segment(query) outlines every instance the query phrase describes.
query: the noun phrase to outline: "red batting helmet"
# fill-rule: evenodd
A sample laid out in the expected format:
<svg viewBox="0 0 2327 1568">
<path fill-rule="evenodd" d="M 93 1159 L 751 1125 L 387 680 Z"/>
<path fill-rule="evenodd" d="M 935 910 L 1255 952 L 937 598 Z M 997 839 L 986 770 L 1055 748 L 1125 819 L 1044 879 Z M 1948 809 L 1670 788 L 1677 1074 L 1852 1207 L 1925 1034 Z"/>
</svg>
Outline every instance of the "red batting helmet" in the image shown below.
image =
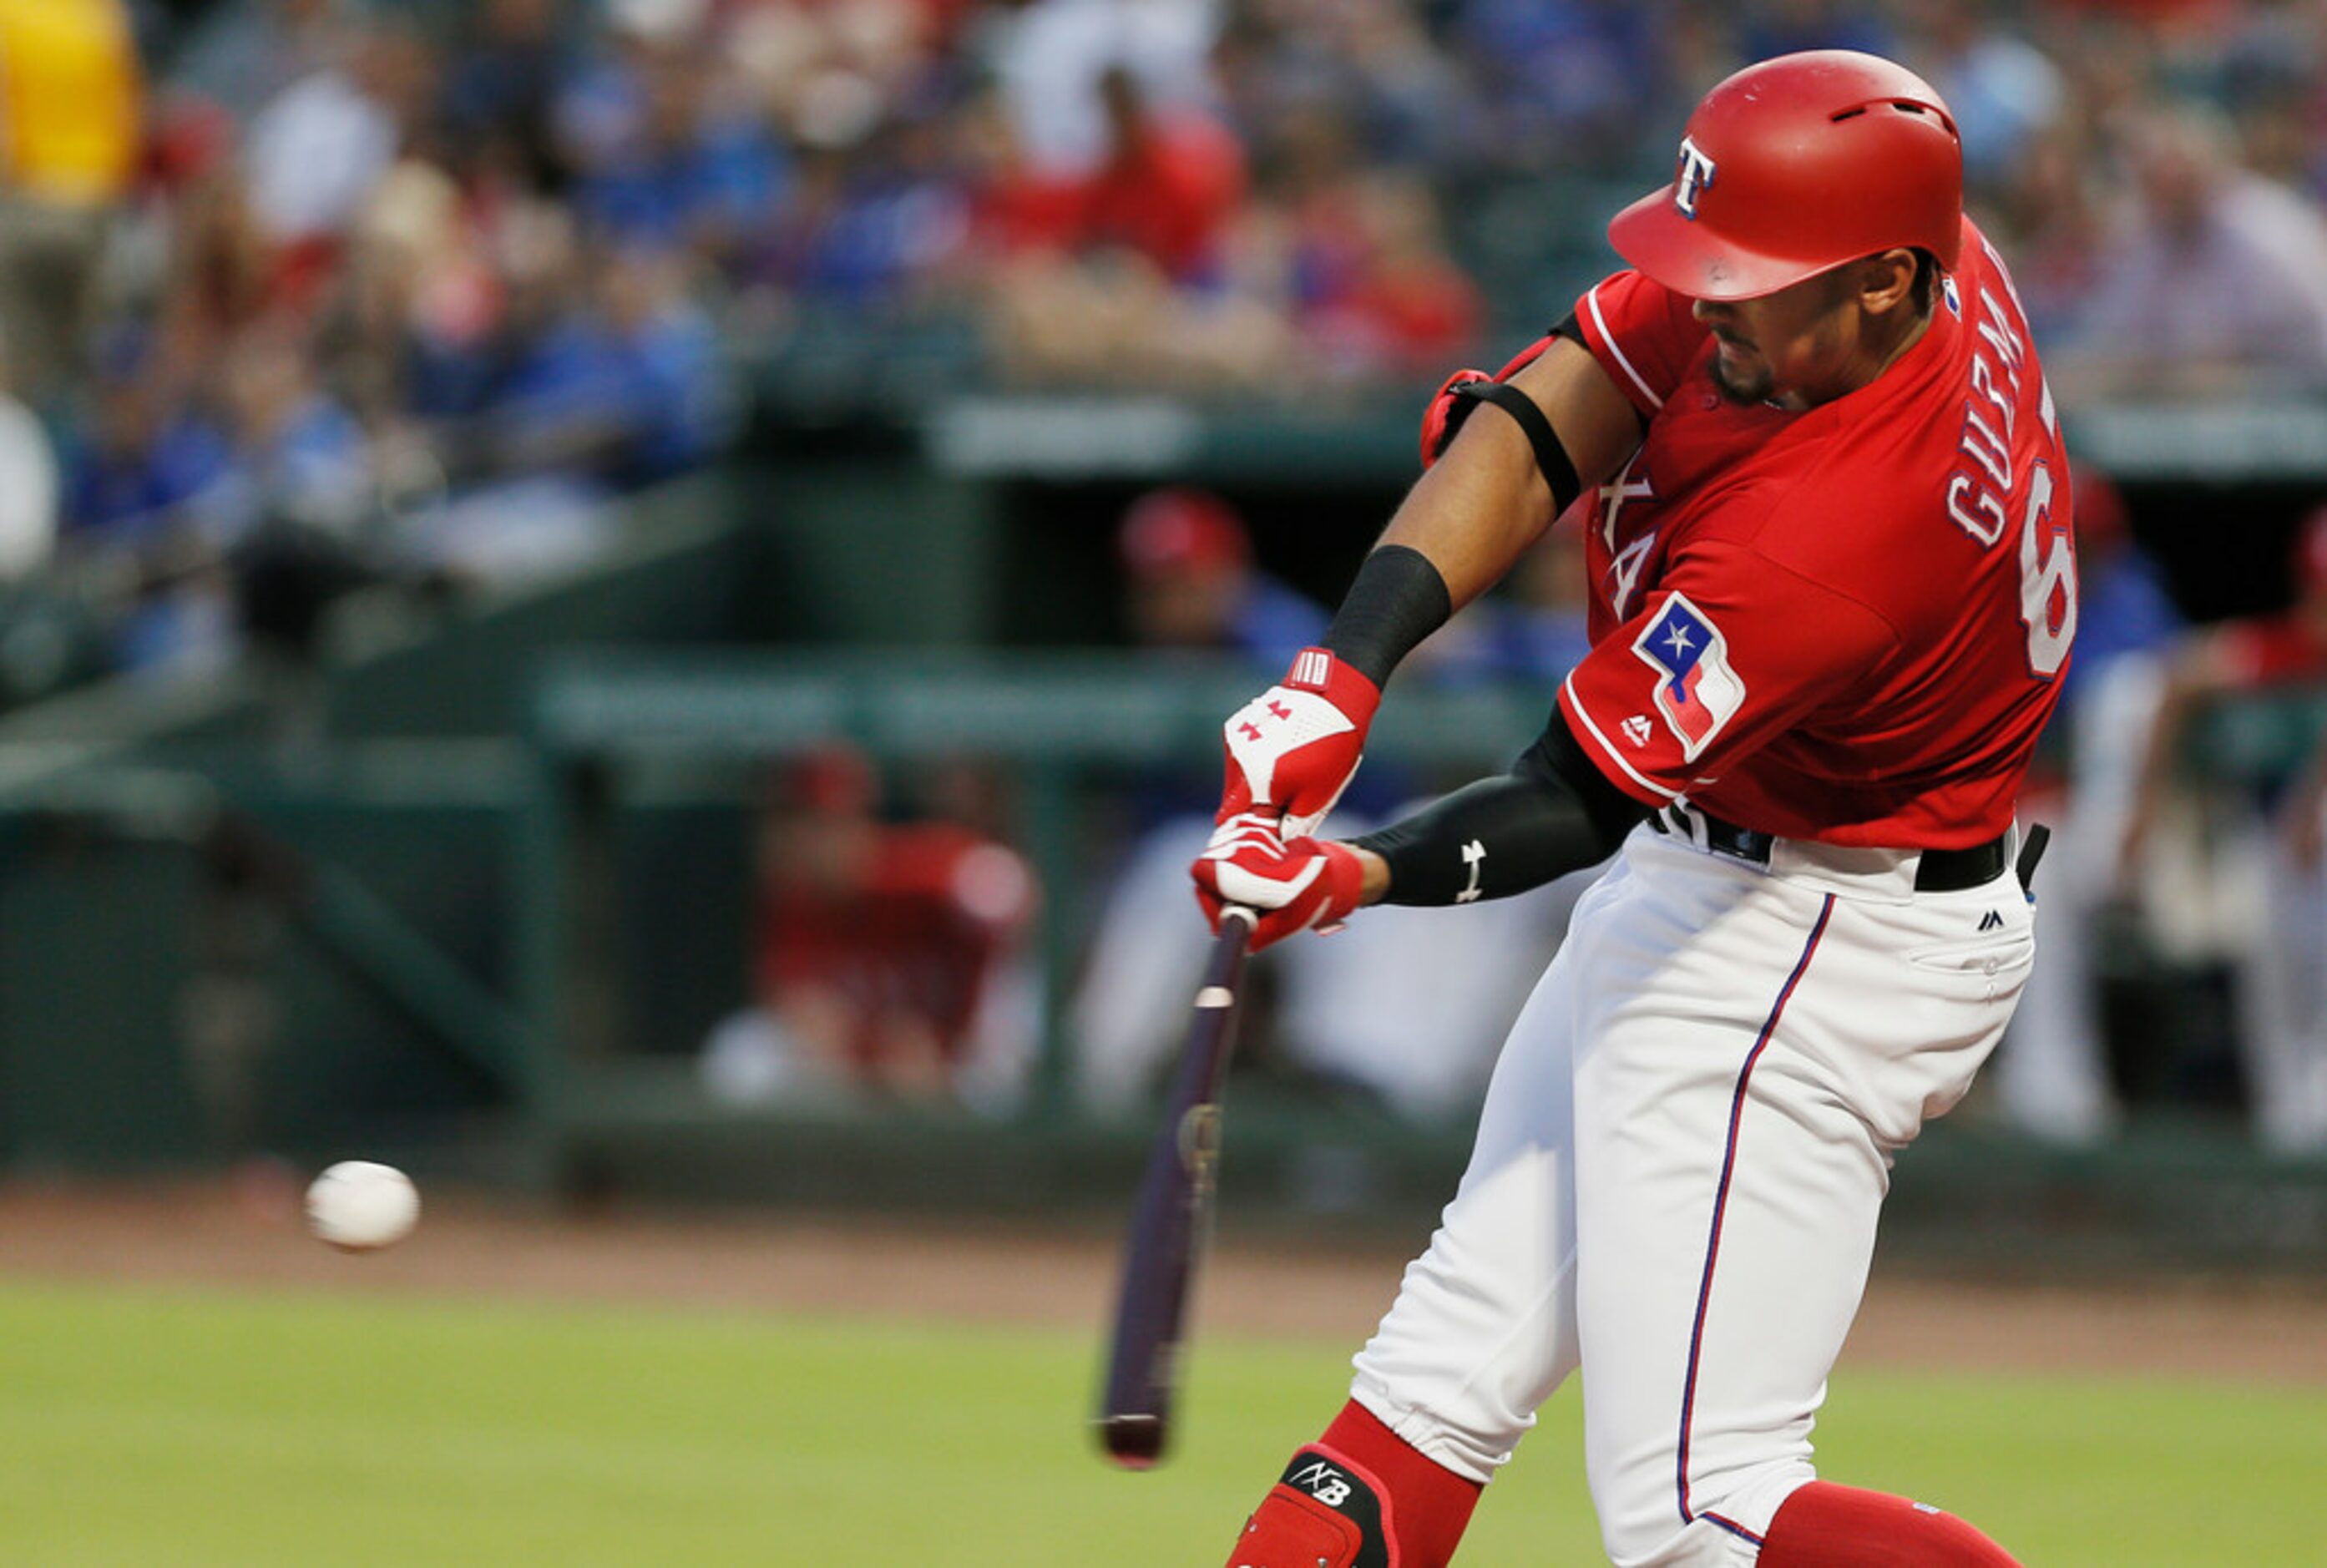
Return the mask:
<svg viewBox="0 0 2327 1568">
<path fill-rule="evenodd" d="M 1609 225 L 1610 242 L 1638 270 L 1687 298 L 1735 301 L 1766 294 L 1858 257 L 1901 247 L 1926 249 L 1952 269 L 1961 245 L 1961 148 L 1954 119 L 1935 90 L 1905 68 L 1869 54 L 1836 50 L 1787 54 L 1742 70 L 1715 86 L 1692 112 L 1673 183 L 1628 206 Z"/>
</svg>

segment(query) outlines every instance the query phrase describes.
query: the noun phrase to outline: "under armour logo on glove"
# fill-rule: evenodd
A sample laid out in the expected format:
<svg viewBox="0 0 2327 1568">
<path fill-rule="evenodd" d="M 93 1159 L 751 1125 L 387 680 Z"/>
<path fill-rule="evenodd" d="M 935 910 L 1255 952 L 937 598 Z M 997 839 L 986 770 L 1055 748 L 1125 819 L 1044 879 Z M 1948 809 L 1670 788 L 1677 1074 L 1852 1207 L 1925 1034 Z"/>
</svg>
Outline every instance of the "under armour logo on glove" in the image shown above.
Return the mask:
<svg viewBox="0 0 2327 1568">
<path fill-rule="evenodd" d="M 1323 649 L 1308 649 L 1297 656 L 1284 683 L 1272 687 L 1235 713 L 1224 726 L 1227 778 L 1217 822 L 1250 811 L 1274 809 L 1276 825 L 1286 838 L 1304 837 L 1315 830 L 1348 784 L 1360 761 L 1366 731 L 1380 698 L 1372 682 Z"/>
</svg>

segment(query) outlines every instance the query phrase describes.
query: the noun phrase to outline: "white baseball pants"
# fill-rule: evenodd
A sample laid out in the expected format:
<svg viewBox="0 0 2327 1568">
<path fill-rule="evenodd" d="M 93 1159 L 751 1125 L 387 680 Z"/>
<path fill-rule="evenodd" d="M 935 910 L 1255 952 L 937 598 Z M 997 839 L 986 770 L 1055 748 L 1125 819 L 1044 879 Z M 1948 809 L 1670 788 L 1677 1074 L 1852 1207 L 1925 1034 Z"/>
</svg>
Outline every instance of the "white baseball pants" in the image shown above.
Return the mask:
<svg viewBox="0 0 2327 1568">
<path fill-rule="evenodd" d="M 1972 891 L 1915 893 L 1912 856 L 1779 842 L 1765 870 L 1640 828 L 1576 909 L 1570 935 L 1513 1028 L 1491 1083 L 1470 1166 L 1426 1253 L 1408 1267 L 1397 1302 L 1357 1360 L 1353 1395 L 1406 1441 L 1459 1474 L 1487 1481 L 1570 1371 L 1584 1369 L 1587 1472 L 1609 1555 L 1617 1565 L 1750 1563 L 1780 1503 L 1813 1476 L 1810 1435 L 1826 1382 L 1861 1298 L 1892 1153 L 1960 1098 L 2002 1031 L 2033 963 L 2031 909 L 2010 873 Z"/>
</svg>

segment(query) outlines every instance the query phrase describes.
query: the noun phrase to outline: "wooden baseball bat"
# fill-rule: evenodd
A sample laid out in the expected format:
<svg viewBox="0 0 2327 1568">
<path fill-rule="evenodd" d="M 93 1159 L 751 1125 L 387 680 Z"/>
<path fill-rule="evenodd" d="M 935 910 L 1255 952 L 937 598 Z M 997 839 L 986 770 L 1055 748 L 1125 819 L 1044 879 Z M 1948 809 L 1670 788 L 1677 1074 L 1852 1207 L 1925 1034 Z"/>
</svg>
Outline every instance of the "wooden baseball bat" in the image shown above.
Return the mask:
<svg viewBox="0 0 2327 1568">
<path fill-rule="evenodd" d="M 1168 1443 L 1182 1329 L 1197 1267 L 1209 1237 L 1220 1133 L 1222 1085 L 1234 1039 L 1238 985 L 1256 915 L 1245 908 L 1228 908 L 1194 1003 L 1194 1014 L 1166 1112 L 1142 1181 L 1127 1242 L 1120 1293 L 1112 1328 L 1104 1403 L 1098 1422 L 1101 1442 L 1110 1458 L 1127 1469 L 1147 1469 L 1159 1461 Z"/>
</svg>

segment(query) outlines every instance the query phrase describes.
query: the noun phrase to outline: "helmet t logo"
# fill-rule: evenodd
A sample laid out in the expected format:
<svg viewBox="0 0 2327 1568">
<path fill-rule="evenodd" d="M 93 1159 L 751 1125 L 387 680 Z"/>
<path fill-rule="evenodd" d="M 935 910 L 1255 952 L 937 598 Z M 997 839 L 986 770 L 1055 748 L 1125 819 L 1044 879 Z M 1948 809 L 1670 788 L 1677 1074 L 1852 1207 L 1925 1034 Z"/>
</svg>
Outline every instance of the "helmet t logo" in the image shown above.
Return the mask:
<svg viewBox="0 0 2327 1568">
<path fill-rule="evenodd" d="M 1697 198 L 1702 190 L 1715 182 L 1716 169 L 1715 162 L 1695 145 L 1692 139 L 1684 136 L 1679 147 L 1678 163 L 1673 194 L 1674 205 L 1687 219 L 1696 221 Z"/>
</svg>

